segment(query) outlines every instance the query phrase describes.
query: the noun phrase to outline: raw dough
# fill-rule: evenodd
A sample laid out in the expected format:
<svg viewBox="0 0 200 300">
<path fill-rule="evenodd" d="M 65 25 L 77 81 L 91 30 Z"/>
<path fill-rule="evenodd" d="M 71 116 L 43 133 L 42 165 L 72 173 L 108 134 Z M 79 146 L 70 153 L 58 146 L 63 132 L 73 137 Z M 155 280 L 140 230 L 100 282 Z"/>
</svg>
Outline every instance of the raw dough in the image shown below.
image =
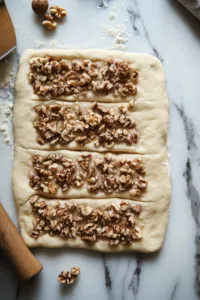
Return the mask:
<svg viewBox="0 0 200 300">
<path fill-rule="evenodd" d="M 168 101 L 166 92 L 164 71 L 162 65 L 158 59 L 147 54 L 124 53 L 115 51 L 95 50 L 50 50 L 26 50 L 20 61 L 19 70 L 16 81 L 15 94 L 14 123 L 15 145 L 15 158 L 13 172 L 13 190 L 18 211 L 19 220 L 22 236 L 28 246 L 60 247 L 65 246 L 69 247 L 84 248 L 107 252 L 122 251 L 154 252 L 161 248 L 166 230 L 170 197 L 170 179 L 168 173 L 168 161 L 166 147 L 166 142 L 168 122 Z M 137 92 L 136 96 L 116 97 L 110 94 L 101 96 L 90 91 L 85 97 L 61 96 L 54 100 L 70 105 L 75 101 L 84 102 L 83 105 L 89 106 L 91 102 L 103 102 L 109 105 L 116 103 L 123 104 L 135 99 L 135 106 L 133 114 L 140 132 L 139 143 L 131 148 L 121 144 L 116 145 L 111 151 L 118 152 L 112 156 L 129 157 L 134 158 L 141 157 L 144 163 L 147 174 L 144 179 L 148 181 L 148 191 L 137 199 L 130 199 L 129 193 L 106 195 L 102 193 L 90 194 L 85 187 L 78 189 L 71 188 L 68 193 L 63 194 L 60 191 L 52 201 L 52 195 L 46 194 L 48 201 L 54 203 L 59 197 L 64 199 L 60 201 L 70 201 L 75 198 L 77 203 L 88 204 L 94 207 L 99 207 L 107 203 L 119 201 L 123 198 L 128 198 L 133 203 L 141 203 L 143 210 L 139 217 L 144 224 L 143 238 L 129 246 L 118 245 L 117 247 L 110 247 L 106 241 L 99 241 L 93 245 L 89 245 L 78 238 L 71 240 L 45 235 L 35 240 L 28 235 L 32 229 L 33 213 L 28 199 L 36 192 L 29 186 L 29 172 L 32 168 L 32 155 L 37 154 L 45 155 L 49 154 L 51 149 L 47 146 L 41 146 L 36 143 L 36 133 L 32 125 L 35 115 L 33 107 L 45 100 L 40 98 L 34 93 L 31 85 L 28 80 L 29 66 L 29 60 L 33 57 L 47 55 L 57 58 L 74 59 L 88 59 L 100 62 L 102 66 L 106 65 L 106 60 L 112 57 L 123 60 L 139 71 L 139 81 L 137 85 Z M 106 151 L 103 147 L 96 148 L 92 144 L 79 148 L 72 142 L 63 150 L 59 150 L 59 145 L 53 150 L 75 159 L 80 152 L 71 150 L 85 150 L 92 151 L 93 156 L 105 155 L 96 151 Z M 138 154 L 125 154 L 129 152 Z"/>
</svg>

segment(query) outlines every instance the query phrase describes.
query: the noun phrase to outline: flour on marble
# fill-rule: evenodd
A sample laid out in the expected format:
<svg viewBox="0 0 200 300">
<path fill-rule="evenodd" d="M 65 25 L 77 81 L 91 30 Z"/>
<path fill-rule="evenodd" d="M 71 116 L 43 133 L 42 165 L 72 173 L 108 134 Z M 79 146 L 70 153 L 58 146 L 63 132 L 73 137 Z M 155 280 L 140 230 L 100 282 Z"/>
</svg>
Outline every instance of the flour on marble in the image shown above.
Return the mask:
<svg viewBox="0 0 200 300">
<path fill-rule="evenodd" d="M 13 103 L 13 93 L 14 89 L 15 77 L 17 71 L 18 63 L 18 55 L 14 52 L 11 54 L 6 58 L 1 61 L 0 62 L 0 79 L 1 77 L 0 86 L 0 135 L 2 136 L 4 143 L 8 145 L 12 145 L 12 132 L 11 123 L 12 119 Z"/>
<path fill-rule="evenodd" d="M 10 122 L 12 119 L 13 103 L 12 103 L 8 100 L 2 99 L 4 100 L 0 100 L 0 132 L 2 135 L 5 143 L 7 144 L 11 144 L 11 135 Z"/>
<path fill-rule="evenodd" d="M 101 29 L 106 35 L 111 37 L 113 38 L 114 48 L 124 50 L 128 48 L 130 44 L 129 40 L 129 36 L 127 27 L 124 25 L 118 26 L 114 26 L 110 27 L 106 25 L 101 25 Z"/>
<path fill-rule="evenodd" d="M 40 49 L 43 48 L 51 48 L 68 49 L 88 49 L 94 47 L 92 44 L 86 44 L 88 43 L 81 45 L 77 45 L 64 43 L 59 40 L 60 39 L 55 39 L 49 42 L 39 40 L 32 37 L 30 37 L 30 39 L 33 43 L 34 48 Z"/>
<path fill-rule="evenodd" d="M 114 20 L 116 18 L 116 14 L 114 12 L 110 12 L 112 13 L 109 13 L 109 16 L 110 20 Z"/>
<path fill-rule="evenodd" d="M 14 77 L 15 73 L 13 69 L 12 60 L 8 59 L 5 59 L 0 62 L 0 79 L 1 77 L 0 84 L 0 89 L 2 88 L 6 88 L 13 87 L 14 85 Z"/>
</svg>

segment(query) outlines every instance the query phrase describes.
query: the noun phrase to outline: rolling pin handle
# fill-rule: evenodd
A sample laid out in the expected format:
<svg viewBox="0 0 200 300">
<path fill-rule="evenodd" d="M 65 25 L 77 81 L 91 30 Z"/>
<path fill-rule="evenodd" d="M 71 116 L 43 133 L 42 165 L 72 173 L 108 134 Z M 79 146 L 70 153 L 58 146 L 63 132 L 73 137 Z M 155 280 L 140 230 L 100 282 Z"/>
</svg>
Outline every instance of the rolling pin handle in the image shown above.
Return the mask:
<svg viewBox="0 0 200 300">
<path fill-rule="evenodd" d="M 0 244 L 3 249 L 12 263 L 15 267 L 17 272 L 22 280 L 26 280 L 31 278 L 39 273 L 44 268 L 41 264 L 33 255 L 26 245 L 21 237 L 12 221 L 5 210 L 0 203 Z"/>
</svg>

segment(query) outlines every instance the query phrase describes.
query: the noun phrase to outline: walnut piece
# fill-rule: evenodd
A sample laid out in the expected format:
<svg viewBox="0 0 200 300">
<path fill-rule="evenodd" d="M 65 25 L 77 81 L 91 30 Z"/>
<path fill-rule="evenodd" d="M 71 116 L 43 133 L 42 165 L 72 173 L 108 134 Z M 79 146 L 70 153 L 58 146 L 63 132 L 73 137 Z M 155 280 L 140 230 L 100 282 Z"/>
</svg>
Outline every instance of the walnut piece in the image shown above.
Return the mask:
<svg viewBox="0 0 200 300">
<path fill-rule="evenodd" d="M 41 191 L 45 193 L 56 194 L 60 187 L 63 192 L 67 191 L 74 182 L 75 180 L 76 165 L 69 159 L 59 154 L 51 154 L 47 156 L 36 155 L 32 157 L 33 166 L 36 173 L 30 172 L 30 186 L 35 190 Z"/>
<path fill-rule="evenodd" d="M 62 283 L 62 284 L 66 284 L 70 285 L 74 283 L 76 281 L 77 277 L 80 273 L 80 268 L 78 267 L 74 267 L 69 271 L 62 271 L 58 276 L 58 281 Z"/>
<path fill-rule="evenodd" d="M 66 10 L 65 9 L 58 6 L 50 6 L 50 13 L 54 18 L 59 19 L 64 18 L 67 14 Z"/>
<path fill-rule="evenodd" d="M 42 23 L 43 26 L 49 30 L 55 30 L 57 26 L 57 24 L 51 15 L 45 15 L 44 21 Z"/>
<path fill-rule="evenodd" d="M 35 13 L 39 15 L 44 15 L 46 12 L 48 8 L 48 0 L 32 0 L 32 8 Z"/>
</svg>

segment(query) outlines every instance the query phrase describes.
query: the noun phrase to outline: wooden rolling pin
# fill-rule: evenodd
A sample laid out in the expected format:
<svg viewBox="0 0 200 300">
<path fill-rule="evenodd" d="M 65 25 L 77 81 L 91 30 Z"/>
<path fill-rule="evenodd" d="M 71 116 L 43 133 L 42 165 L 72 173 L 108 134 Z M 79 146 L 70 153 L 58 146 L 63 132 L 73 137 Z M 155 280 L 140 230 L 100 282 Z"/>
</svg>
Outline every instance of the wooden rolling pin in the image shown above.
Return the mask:
<svg viewBox="0 0 200 300">
<path fill-rule="evenodd" d="M 17 230 L 15 226 L 3 207 L 0 202 L 0 245 L 5 251 L 8 257 L 15 267 L 19 275 L 22 280 L 26 280 L 31 278 L 40 272 L 44 268 L 41 264 L 33 255 L 25 244 Z"/>
</svg>

